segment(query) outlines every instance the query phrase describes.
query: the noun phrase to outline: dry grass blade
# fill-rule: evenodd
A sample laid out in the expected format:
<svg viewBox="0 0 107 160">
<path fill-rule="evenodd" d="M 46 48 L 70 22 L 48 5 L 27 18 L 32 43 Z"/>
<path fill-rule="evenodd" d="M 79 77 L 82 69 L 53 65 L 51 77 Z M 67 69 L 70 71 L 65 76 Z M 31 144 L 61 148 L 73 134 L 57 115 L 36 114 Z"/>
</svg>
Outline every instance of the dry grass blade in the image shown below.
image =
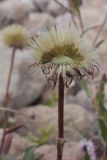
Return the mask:
<svg viewBox="0 0 107 160">
<path fill-rule="evenodd" d="M 100 26 L 101 25 L 96 25 L 85 29 L 81 34 L 80 36 L 83 37 L 87 32 L 96 28 Z"/>
<path fill-rule="evenodd" d="M 105 40 L 104 39 L 100 41 L 96 44 L 95 48 L 99 48 L 99 47 Z"/>
<path fill-rule="evenodd" d="M 83 21 L 80 10 L 79 8 L 78 15 L 78 16 L 80 24 L 81 31 L 83 32 L 84 28 L 84 24 Z"/>
<path fill-rule="evenodd" d="M 94 45 L 97 41 L 103 29 L 107 19 L 107 13 L 106 16 L 105 16 L 101 26 L 100 27 L 96 36 L 94 40 L 93 39 L 93 43 Z"/>
<path fill-rule="evenodd" d="M 22 112 L 12 109 L 8 108 L 4 108 L 0 107 L 0 110 L 3 111 L 12 112 L 13 113 L 22 115 L 28 118 L 32 118 L 31 117 Z"/>
<path fill-rule="evenodd" d="M 60 2 L 58 0 L 54 0 L 54 1 L 67 11 L 71 14 L 72 18 L 72 20 L 76 28 L 77 28 L 77 24 L 75 20 L 73 11 L 69 8 L 65 6 Z"/>
</svg>

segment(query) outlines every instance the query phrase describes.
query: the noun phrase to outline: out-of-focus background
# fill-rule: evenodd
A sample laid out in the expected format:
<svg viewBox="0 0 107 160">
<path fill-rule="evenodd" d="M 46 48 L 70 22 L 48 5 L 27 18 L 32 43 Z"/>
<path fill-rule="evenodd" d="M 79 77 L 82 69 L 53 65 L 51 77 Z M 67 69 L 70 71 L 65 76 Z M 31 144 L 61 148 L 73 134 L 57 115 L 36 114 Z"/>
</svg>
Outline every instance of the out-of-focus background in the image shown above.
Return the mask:
<svg viewBox="0 0 107 160">
<path fill-rule="evenodd" d="M 10 93 L 11 97 L 9 105 L 10 108 L 26 113 L 30 118 L 19 114 L 16 114 L 9 120 L 18 124 L 23 124 L 27 126 L 27 130 L 26 128 L 21 129 L 14 135 L 12 145 L 10 149 L 9 154 L 17 156 L 17 160 L 21 160 L 22 155 L 24 150 L 30 145 L 34 142 L 39 144 L 39 147 L 37 147 L 36 152 L 45 155 L 44 158 L 46 160 L 52 160 L 56 159 L 55 148 L 57 132 L 57 89 L 52 90 L 48 85 L 46 80 L 40 68 L 32 74 L 29 75 L 27 72 L 27 66 L 34 61 L 32 54 L 25 50 L 21 51 L 17 51 L 14 70 L 12 78 L 11 89 Z M 98 53 L 100 56 L 101 64 L 100 73 L 95 80 L 87 82 L 87 85 L 77 81 L 72 82 L 72 86 L 70 89 L 66 89 L 65 94 L 65 136 L 69 143 L 65 145 L 65 149 L 64 154 L 66 158 L 64 160 L 68 160 L 72 154 L 72 160 L 77 159 L 77 154 L 74 154 L 78 145 L 78 141 L 82 139 L 83 135 L 90 136 L 98 133 L 98 128 L 94 118 L 96 118 L 95 105 L 93 101 L 95 97 L 97 88 L 103 74 L 107 74 L 107 40 L 106 42 L 107 34 L 107 22 L 106 22 L 100 35 L 97 41 L 104 40 L 103 44 L 98 48 Z M 34 35 L 39 29 L 39 32 L 42 28 L 57 22 L 60 23 L 64 20 L 66 24 L 66 19 L 72 19 L 70 13 L 65 9 L 59 5 L 53 0 L 0 0 L 0 28 L 1 30 L 8 25 L 15 23 L 21 24 L 30 31 L 31 35 Z M 103 23 L 104 18 L 107 13 L 107 0 L 84 0 L 82 5 L 80 9 L 85 29 L 97 25 L 93 30 L 88 31 L 87 36 L 89 40 L 93 43 L 95 37 L 99 30 L 99 26 Z M 5 91 L 11 54 L 11 50 L 7 47 L 0 41 L 0 100 L 1 106 L 5 92 Z M 67 7 L 69 7 L 67 0 L 60 0 L 61 3 Z M 105 104 L 106 106 L 107 94 L 107 84 L 105 84 Z M 75 14 L 75 19 L 79 27 L 79 21 L 77 16 Z M 86 94 L 87 87 L 88 85 L 90 89 L 88 94 Z M 80 30 L 80 26 L 78 29 Z M 2 128 L 1 133 L 2 135 Z"/>
</svg>

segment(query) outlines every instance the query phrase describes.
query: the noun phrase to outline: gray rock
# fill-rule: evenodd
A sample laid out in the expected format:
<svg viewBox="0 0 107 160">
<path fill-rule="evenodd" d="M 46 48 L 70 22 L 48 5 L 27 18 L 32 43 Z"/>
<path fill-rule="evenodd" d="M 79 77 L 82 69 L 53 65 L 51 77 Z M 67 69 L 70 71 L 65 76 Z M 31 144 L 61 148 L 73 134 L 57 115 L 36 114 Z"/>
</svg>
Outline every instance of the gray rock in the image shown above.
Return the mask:
<svg viewBox="0 0 107 160">
<path fill-rule="evenodd" d="M 70 160 L 72 156 L 72 160 L 81 160 L 83 159 L 82 155 L 79 154 L 79 143 L 73 142 L 69 141 L 71 142 L 66 142 L 64 146 L 63 156 L 63 160 Z M 43 159 L 46 160 L 51 160 L 49 159 L 54 160 L 55 160 L 57 156 L 57 150 L 55 145 L 45 145 L 43 146 L 42 146 L 37 149 L 36 148 L 35 154 L 43 155 Z"/>
<path fill-rule="evenodd" d="M 51 129 L 51 134 L 49 142 L 55 142 L 57 137 L 57 107 L 51 108 L 50 108 L 46 106 L 35 106 L 37 107 L 33 107 L 26 109 L 22 109 L 21 111 L 25 113 L 30 117 L 31 117 L 35 118 L 32 120 L 27 118 L 20 115 L 16 115 L 16 123 L 21 124 L 26 124 L 29 128 L 29 130 L 39 137 L 44 129 L 47 130 Z M 69 105 L 65 105 L 65 124 L 64 122 L 65 128 L 65 135 L 66 139 L 79 140 L 83 135 L 80 134 L 80 132 L 82 132 L 86 135 L 88 136 L 92 135 L 96 132 L 95 123 L 95 115 L 94 115 L 90 112 L 86 110 L 82 107 L 78 105 L 72 104 L 67 104 Z M 25 133 L 26 135 L 26 132 Z"/>
<path fill-rule="evenodd" d="M 22 23 L 25 18 L 26 18 L 30 11 L 34 10 L 34 6 L 32 2 L 31 4 L 31 1 L 27 2 L 28 1 L 24 2 L 23 0 L 18 1 L 16 0 L 7 0 L 9 1 L 4 1 L 0 3 L 0 26 L 1 28 L 7 25 L 8 24 L 15 22 L 16 23 Z"/>
<path fill-rule="evenodd" d="M 48 12 L 52 15 L 56 17 L 57 16 L 61 15 L 65 13 L 65 9 L 63 8 L 53 0 L 51 0 L 49 3 L 47 10 L 47 12 Z M 63 3 L 63 2 L 62 1 L 62 3 Z"/>
<path fill-rule="evenodd" d="M 43 77 L 43 73 L 42 73 L 41 69 L 39 69 L 34 73 L 36 74 L 28 75 L 27 75 L 26 71 L 26 67 L 25 69 L 21 68 L 18 82 L 17 81 L 16 92 L 12 98 L 12 100 L 10 102 L 10 107 L 12 108 L 19 109 L 23 107 L 21 106 L 28 106 L 34 103 L 36 103 L 36 102 L 41 95 L 44 89 L 45 89 L 46 83 L 45 77 Z"/>
<path fill-rule="evenodd" d="M 39 69 L 32 74 L 28 74 L 27 69 L 28 69 L 28 65 L 34 62 L 34 60 L 31 60 L 32 56 L 32 54 L 28 51 L 24 50 L 26 51 L 16 51 L 15 63 L 14 66 L 12 78 L 10 89 L 10 93 L 11 97 L 9 107 L 15 108 L 17 109 L 23 106 L 25 106 L 31 104 L 39 98 L 45 87 L 46 83 L 45 77 L 43 75 L 41 71 L 41 69 Z M 0 84 L 1 82 L 0 91 L 0 102 L 4 100 L 3 99 L 5 95 L 6 85 L 7 81 L 8 73 L 12 51 L 5 47 L 4 47 L 1 43 L 0 48 L 2 55 L 0 59 L 0 71 L 2 76 L 0 76 Z"/>
<path fill-rule="evenodd" d="M 45 26 L 50 25 L 53 21 L 54 20 L 52 16 L 47 13 L 30 13 L 28 17 L 29 18 L 24 21 L 24 27 L 25 25 L 27 29 L 28 28 L 31 32 L 32 33 L 34 34 L 37 30 Z"/>
<path fill-rule="evenodd" d="M 41 12 L 45 12 L 47 9 L 49 2 L 49 0 L 32 0 L 32 1 L 35 6 L 37 10 L 37 11 Z"/>
</svg>

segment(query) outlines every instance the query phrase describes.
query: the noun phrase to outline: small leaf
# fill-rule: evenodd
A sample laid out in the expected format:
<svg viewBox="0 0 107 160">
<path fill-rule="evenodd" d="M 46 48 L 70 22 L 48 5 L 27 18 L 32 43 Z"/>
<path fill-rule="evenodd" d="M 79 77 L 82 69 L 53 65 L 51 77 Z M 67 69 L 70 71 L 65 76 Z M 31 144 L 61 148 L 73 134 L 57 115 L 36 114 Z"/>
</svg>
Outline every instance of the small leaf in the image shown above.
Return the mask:
<svg viewBox="0 0 107 160">
<path fill-rule="evenodd" d="M 83 1 L 81 0 L 69 0 L 69 3 L 71 6 L 72 7 L 78 12 L 80 7 L 83 3 Z"/>
<path fill-rule="evenodd" d="M 90 158 L 87 152 L 87 150 L 84 157 L 84 160 L 90 160 Z"/>
<path fill-rule="evenodd" d="M 99 85 L 98 90 L 96 96 L 96 100 L 98 107 L 100 116 L 103 117 L 107 111 L 106 111 L 104 103 L 105 103 L 105 97 L 104 92 L 104 88 L 106 80 L 106 79 L 105 75 L 103 75 Z"/>
<path fill-rule="evenodd" d="M 24 155 L 23 160 L 37 160 L 37 159 L 33 152 L 34 152 L 34 150 L 35 146 L 31 146 L 29 147 L 25 150 L 25 154 Z"/>
<path fill-rule="evenodd" d="M 52 97 L 48 99 L 46 103 L 46 105 L 50 106 L 48 107 L 53 107 L 58 100 L 58 96 L 57 98 L 56 94 L 54 94 L 51 96 Z"/>
<path fill-rule="evenodd" d="M 99 118 L 98 120 L 101 132 L 102 137 L 105 142 L 107 143 L 107 127 L 103 119 Z"/>
<path fill-rule="evenodd" d="M 103 111 L 105 112 L 102 112 L 100 118 L 101 116 L 106 124 L 107 124 L 107 111 Z"/>
<path fill-rule="evenodd" d="M 37 144 L 37 137 L 35 137 L 35 135 L 31 132 L 29 132 L 27 136 L 28 139 L 33 143 Z"/>
<path fill-rule="evenodd" d="M 38 146 L 45 144 L 48 144 L 50 137 L 52 129 L 50 127 L 48 128 L 43 128 L 41 132 L 42 132 L 42 133 L 39 139 L 37 140 Z"/>
<path fill-rule="evenodd" d="M 90 97 L 90 94 L 88 86 L 86 80 L 82 79 L 81 82 L 81 84 L 87 96 Z"/>
</svg>

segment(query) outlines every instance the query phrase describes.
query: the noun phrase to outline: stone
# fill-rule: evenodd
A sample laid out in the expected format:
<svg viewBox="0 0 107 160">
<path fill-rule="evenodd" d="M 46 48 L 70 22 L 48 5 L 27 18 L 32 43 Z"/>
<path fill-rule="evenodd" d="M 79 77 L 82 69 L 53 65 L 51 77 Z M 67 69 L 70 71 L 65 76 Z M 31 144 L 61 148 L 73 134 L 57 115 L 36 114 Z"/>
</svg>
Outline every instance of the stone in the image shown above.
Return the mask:
<svg viewBox="0 0 107 160">
<path fill-rule="evenodd" d="M 22 109 L 21 112 L 24 113 L 30 117 L 33 117 L 33 120 L 27 118 L 29 117 L 24 117 L 20 115 L 16 115 L 15 120 L 16 118 L 16 123 L 21 124 L 26 124 L 29 128 L 29 129 L 36 137 L 40 137 L 42 133 L 43 130 L 48 131 L 49 131 L 50 128 L 51 133 L 49 139 L 49 143 L 55 143 L 57 136 L 57 107 L 50 108 L 50 107 L 39 105 L 40 106 L 31 107 L 27 109 Z M 65 107 L 65 120 L 64 124 L 65 130 L 65 138 L 68 140 L 80 140 L 82 136 L 80 133 L 81 132 L 89 136 L 94 134 L 95 133 L 96 133 L 97 128 L 95 122 L 95 114 L 94 114 L 91 112 L 86 110 L 81 106 L 74 104 L 66 104 Z M 26 130 L 21 133 L 26 134 Z"/>
<path fill-rule="evenodd" d="M 75 142 L 73 142 L 69 141 L 71 142 L 66 142 L 64 146 L 63 154 L 63 158 L 61 159 L 66 160 L 70 160 L 71 156 L 72 158 L 72 160 L 82 160 L 83 157 L 79 154 L 79 143 Z M 50 160 L 48 159 L 55 160 L 57 156 L 57 152 L 56 147 L 55 145 L 44 145 L 36 149 L 35 154 L 38 154 L 42 156 L 43 154 L 43 159 L 46 160 Z"/>
<path fill-rule="evenodd" d="M 52 15 L 56 17 L 65 13 L 65 9 L 63 8 L 53 0 L 51 1 L 49 1 L 49 6 L 48 4 L 47 12 L 48 12 Z M 64 4 L 62 0 L 61 2 L 63 4 Z"/>
<path fill-rule="evenodd" d="M 23 107 L 21 106 L 29 106 L 37 103 L 42 94 L 42 93 L 44 90 L 46 86 L 47 82 L 44 75 L 43 74 L 41 70 L 41 68 L 37 69 L 37 71 L 35 71 L 35 73 L 29 75 L 27 72 L 27 67 L 24 67 L 24 63 L 23 62 L 21 66 L 20 64 L 19 77 L 19 78 L 16 85 L 16 90 L 14 92 L 9 105 L 11 107 L 9 108 L 19 109 Z"/>
<path fill-rule="evenodd" d="M 4 1 L 0 3 L 0 26 L 1 28 L 7 25 L 8 24 L 10 24 L 14 22 L 15 23 L 22 23 L 25 18 L 26 18 L 30 11 L 34 10 L 34 8 L 33 4 L 29 1 L 29 4 L 28 2 L 24 2 L 23 0 L 18 1 L 16 0 L 7 0 L 9 1 Z"/>
<path fill-rule="evenodd" d="M 25 25 L 27 29 L 28 28 L 31 32 L 32 33 L 34 34 L 37 30 L 45 26 L 46 26 L 50 25 L 53 21 L 54 20 L 52 16 L 47 13 L 30 13 L 28 19 L 27 18 L 24 22 L 24 27 Z"/>
<path fill-rule="evenodd" d="M 25 149 L 32 145 L 32 143 L 26 138 L 22 137 L 16 133 L 12 133 L 12 138 L 11 147 L 10 145 L 9 153 L 7 154 L 12 155 L 16 157 L 17 157 L 22 154 L 24 153 Z M 2 133 L 3 135 L 3 131 L 1 128 L 0 131 L 0 142 L 1 144 Z"/>
<path fill-rule="evenodd" d="M 10 154 L 18 157 L 20 155 L 23 153 L 24 153 L 25 149 L 32 145 L 32 143 L 26 138 L 19 136 L 21 135 L 15 134 L 14 134 L 11 147 L 9 153 Z"/>
<path fill-rule="evenodd" d="M 12 108 L 18 109 L 23 106 L 26 106 L 35 102 L 40 96 L 44 89 L 46 85 L 45 75 L 44 77 L 40 68 L 32 74 L 28 74 L 28 67 L 30 64 L 35 62 L 35 60 L 33 60 L 32 55 L 29 51 L 25 50 L 21 51 L 23 52 L 17 50 L 16 53 L 15 62 L 13 72 L 12 79 L 10 87 L 10 102 L 9 107 Z M 2 55 L 0 59 L 0 72 L 2 76 L 0 76 L 1 87 L 0 88 L 0 102 L 2 102 L 4 98 L 5 94 L 7 80 L 9 68 L 12 52 L 12 51 L 13 50 L 9 49 L 2 44 L 0 44 L 0 48 Z"/>
<path fill-rule="evenodd" d="M 49 2 L 49 0 L 32 0 L 32 1 L 36 8 L 38 12 L 45 12 L 47 9 Z"/>
</svg>

